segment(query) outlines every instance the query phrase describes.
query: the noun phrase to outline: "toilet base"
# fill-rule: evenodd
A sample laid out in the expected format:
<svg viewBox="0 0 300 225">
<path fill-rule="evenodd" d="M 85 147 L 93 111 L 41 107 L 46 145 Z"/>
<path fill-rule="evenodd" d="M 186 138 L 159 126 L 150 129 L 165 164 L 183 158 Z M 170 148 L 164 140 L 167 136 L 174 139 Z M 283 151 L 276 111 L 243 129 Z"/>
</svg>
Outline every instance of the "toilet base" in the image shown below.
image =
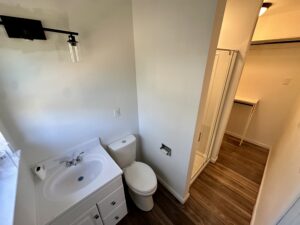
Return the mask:
<svg viewBox="0 0 300 225">
<path fill-rule="evenodd" d="M 153 200 L 152 195 L 147 196 L 143 196 L 139 195 L 134 192 L 129 188 L 129 194 L 131 198 L 137 207 L 143 211 L 149 211 L 153 209 L 154 204 Z"/>
</svg>

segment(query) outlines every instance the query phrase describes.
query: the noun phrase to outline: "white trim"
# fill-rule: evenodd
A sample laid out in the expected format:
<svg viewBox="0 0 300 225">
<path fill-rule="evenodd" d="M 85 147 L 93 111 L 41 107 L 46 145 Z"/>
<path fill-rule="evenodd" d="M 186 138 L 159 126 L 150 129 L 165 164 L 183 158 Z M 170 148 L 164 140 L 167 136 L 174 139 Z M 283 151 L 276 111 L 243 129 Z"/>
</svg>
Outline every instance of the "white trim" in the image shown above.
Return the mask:
<svg viewBox="0 0 300 225">
<path fill-rule="evenodd" d="M 204 158 L 207 158 L 207 155 L 203 153 L 196 150 L 196 154 Z"/>
<path fill-rule="evenodd" d="M 182 204 L 184 204 L 188 199 L 190 195 L 189 191 L 183 198 L 180 194 L 179 194 L 168 184 L 163 180 L 160 176 L 156 175 L 158 180 L 159 180 L 159 181 L 173 196 Z"/>
<path fill-rule="evenodd" d="M 214 157 L 211 157 L 210 162 L 215 163 L 216 163 L 217 159 L 218 159 L 218 155 Z"/>
<path fill-rule="evenodd" d="M 206 161 L 200 168 L 196 173 L 191 179 L 190 182 L 190 187 L 193 183 L 197 178 L 200 174 L 205 168 L 210 161 L 211 160 L 206 160 Z"/>
<path fill-rule="evenodd" d="M 245 138 L 244 140 L 255 145 L 259 146 L 263 148 L 269 149 L 269 150 L 273 147 L 269 145 L 255 140 L 249 138 Z M 229 131 L 225 131 L 225 134 L 227 134 L 236 138 L 241 139 L 242 136 L 239 134 Z"/>
<path fill-rule="evenodd" d="M 258 203 L 260 202 L 262 193 L 262 189 L 265 183 L 266 177 L 266 172 L 269 166 L 270 157 L 271 153 L 271 148 L 270 148 L 266 164 L 264 171 L 263 177 L 260 185 L 258 193 L 255 204 L 252 215 L 250 225 L 254 225 L 255 218 L 254 220 L 255 216 L 256 218 Z"/>
</svg>

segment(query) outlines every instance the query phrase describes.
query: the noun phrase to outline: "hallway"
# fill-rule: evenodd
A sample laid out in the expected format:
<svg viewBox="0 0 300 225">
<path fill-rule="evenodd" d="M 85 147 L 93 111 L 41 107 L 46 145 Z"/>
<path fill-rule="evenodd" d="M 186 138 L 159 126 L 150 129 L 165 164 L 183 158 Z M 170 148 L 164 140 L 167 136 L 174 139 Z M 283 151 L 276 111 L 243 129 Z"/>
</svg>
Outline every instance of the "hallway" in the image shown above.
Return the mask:
<svg viewBox="0 0 300 225">
<path fill-rule="evenodd" d="M 128 215 L 119 223 L 124 225 L 127 224 L 135 225 L 150 224 L 154 225 L 175 224 L 182 224 L 219 225 L 224 224 L 246 225 L 250 224 L 251 216 L 261 181 L 268 154 L 268 150 L 259 147 L 246 142 L 240 147 L 238 145 L 238 140 L 225 134 L 218 159 L 215 164 L 210 163 L 199 176 L 193 184 L 190 190 L 191 196 L 183 206 L 167 191 L 160 185 L 154 197 L 155 205 L 152 211 L 147 213 L 142 212 L 135 207 L 131 201 L 128 201 Z"/>
</svg>

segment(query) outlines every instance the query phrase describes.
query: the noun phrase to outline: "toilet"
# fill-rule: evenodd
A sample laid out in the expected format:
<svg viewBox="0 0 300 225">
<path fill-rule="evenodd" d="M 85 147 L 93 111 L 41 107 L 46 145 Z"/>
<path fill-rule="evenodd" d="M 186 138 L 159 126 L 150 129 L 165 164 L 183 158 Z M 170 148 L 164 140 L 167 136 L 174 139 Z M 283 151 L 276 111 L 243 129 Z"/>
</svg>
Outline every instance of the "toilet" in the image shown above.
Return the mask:
<svg viewBox="0 0 300 225">
<path fill-rule="evenodd" d="M 157 179 L 155 174 L 151 167 L 144 163 L 135 161 L 136 157 L 136 139 L 134 135 L 130 135 L 109 145 L 108 146 L 109 152 L 112 157 L 123 170 L 126 183 L 129 188 L 129 194 L 136 206 L 140 209 L 144 211 L 149 211 L 153 208 L 154 204 L 152 195 L 154 194 L 157 188 Z"/>
</svg>

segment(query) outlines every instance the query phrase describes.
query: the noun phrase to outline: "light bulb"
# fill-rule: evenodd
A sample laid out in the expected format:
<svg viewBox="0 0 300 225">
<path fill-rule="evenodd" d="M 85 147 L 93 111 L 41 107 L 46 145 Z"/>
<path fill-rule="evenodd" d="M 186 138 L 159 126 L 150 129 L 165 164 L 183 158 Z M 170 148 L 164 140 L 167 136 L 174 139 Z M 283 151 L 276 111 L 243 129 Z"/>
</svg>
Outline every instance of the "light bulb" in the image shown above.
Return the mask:
<svg viewBox="0 0 300 225">
<path fill-rule="evenodd" d="M 272 6 L 272 3 L 266 2 L 264 3 L 263 3 L 262 7 L 260 9 L 259 16 L 262 16 L 268 9 L 269 8 Z"/>
<path fill-rule="evenodd" d="M 78 62 L 79 62 L 79 54 L 78 43 L 75 47 L 74 45 L 75 57 L 75 61 Z"/>
<path fill-rule="evenodd" d="M 79 56 L 78 47 L 78 43 L 75 38 L 72 34 L 70 34 L 67 42 L 68 42 L 69 49 L 71 60 L 73 63 L 78 62 L 79 62 Z"/>
<path fill-rule="evenodd" d="M 264 7 L 261 7 L 259 14 L 259 16 L 261 16 L 266 12 L 268 8 Z"/>
<path fill-rule="evenodd" d="M 75 62 L 74 53 L 73 52 L 73 48 L 71 44 L 69 43 L 68 42 L 69 49 L 71 60 L 74 64 Z"/>
</svg>

